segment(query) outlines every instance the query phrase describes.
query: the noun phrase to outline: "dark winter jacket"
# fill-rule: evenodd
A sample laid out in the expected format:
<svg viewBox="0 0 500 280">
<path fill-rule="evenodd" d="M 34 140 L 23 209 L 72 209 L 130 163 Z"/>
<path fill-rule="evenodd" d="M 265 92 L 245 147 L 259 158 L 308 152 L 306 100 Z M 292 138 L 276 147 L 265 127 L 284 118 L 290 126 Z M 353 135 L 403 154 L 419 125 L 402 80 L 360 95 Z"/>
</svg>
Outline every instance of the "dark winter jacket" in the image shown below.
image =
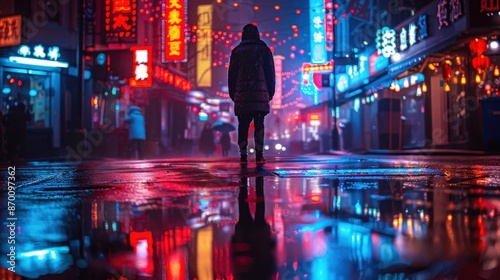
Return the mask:
<svg viewBox="0 0 500 280">
<path fill-rule="evenodd" d="M 275 71 L 273 55 L 266 43 L 259 39 L 249 39 L 247 40 L 242 40 L 240 44 L 234 48 L 231 54 L 230 62 L 228 72 L 228 88 L 230 97 L 235 103 L 234 107 L 235 115 L 237 116 L 255 111 L 263 112 L 267 115 L 270 111 L 270 106 L 269 101 L 271 101 L 275 92 Z"/>
</svg>

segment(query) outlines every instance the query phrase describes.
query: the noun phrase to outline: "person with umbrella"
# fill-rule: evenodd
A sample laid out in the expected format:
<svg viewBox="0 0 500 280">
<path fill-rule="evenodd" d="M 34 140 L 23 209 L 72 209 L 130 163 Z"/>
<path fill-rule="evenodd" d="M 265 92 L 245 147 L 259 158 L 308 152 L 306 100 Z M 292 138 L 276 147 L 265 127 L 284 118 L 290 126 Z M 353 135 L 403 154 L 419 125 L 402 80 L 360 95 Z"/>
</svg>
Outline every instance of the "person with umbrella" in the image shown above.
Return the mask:
<svg viewBox="0 0 500 280">
<path fill-rule="evenodd" d="M 253 119 L 255 126 L 254 136 L 256 155 L 256 164 L 264 164 L 265 160 L 263 155 L 264 139 L 264 118 L 270 111 L 270 102 L 274 96 L 276 80 L 274 61 L 273 55 L 269 47 L 261 40 L 257 26 L 252 24 L 248 24 L 243 27 L 240 44 L 231 51 L 228 73 L 228 88 L 230 97 L 234 103 L 234 111 L 239 123 L 238 128 L 238 142 L 240 153 L 240 164 L 245 166 L 248 162 L 247 157 L 248 133 L 250 124 Z"/>
<path fill-rule="evenodd" d="M 214 124 L 212 128 L 214 131 L 218 131 L 221 132 L 221 136 L 219 142 L 221 145 L 222 155 L 223 157 L 227 157 L 230 149 L 231 143 L 231 138 L 229 134 L 229 132 L 235 131 L 236 129 L 234 125 L 228 122 L 220 121 Z"/>
</svg>

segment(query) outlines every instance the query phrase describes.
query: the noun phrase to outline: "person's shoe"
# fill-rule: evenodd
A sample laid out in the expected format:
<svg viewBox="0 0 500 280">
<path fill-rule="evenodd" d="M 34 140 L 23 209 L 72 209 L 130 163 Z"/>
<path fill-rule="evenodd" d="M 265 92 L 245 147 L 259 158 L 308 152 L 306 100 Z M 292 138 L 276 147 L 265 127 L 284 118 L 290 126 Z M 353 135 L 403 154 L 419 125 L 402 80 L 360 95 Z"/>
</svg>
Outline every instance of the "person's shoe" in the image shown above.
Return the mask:
<svg viewBox="0 0 500 280">
<path fill-rule="evenodd" d="M 239 164 L 242 165 L 246 165 L 248 164 L 247 155 L 240 155 L 240 159 Z"/>
<path fill-rule="evenodd" d="M 265 159 L 263 155 L 257 155 L 256 158 L 256 163 L 257 165 L 261 165 L 265 164 Z"/>
</svg>

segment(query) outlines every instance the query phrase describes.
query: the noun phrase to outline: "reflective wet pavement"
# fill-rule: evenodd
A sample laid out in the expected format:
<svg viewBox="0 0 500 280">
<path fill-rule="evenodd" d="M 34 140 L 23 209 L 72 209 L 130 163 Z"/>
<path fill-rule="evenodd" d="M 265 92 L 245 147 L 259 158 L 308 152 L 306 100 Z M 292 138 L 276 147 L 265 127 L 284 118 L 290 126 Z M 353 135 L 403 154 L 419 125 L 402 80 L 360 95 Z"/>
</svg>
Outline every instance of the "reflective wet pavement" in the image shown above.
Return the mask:
<svg viewBox="0 0 500 280">
<path fill-rule="evenodd" d="M 9 196 L 7 182 L 3 179 L 0 208 L 3 227 L 0 231 L 1 266 L 0 279 L 22 279 L 4 270 L 15 265 L 15 272 L 27 278 L 50 279 L 122 279 L 429 279 L 500 279 L 500 163 L 499 157 L 371 157 L 367 156 L 286 158 L 272 161 L 259 169 L 252 164 L 242 169 L 236 164 L 218 159 L 90 162 L 81 164 L 40 162 L 16 167 L 15 209 L 8 207 Z M 15 247 L 13 259 L 11 245 Z"/>
</svg>

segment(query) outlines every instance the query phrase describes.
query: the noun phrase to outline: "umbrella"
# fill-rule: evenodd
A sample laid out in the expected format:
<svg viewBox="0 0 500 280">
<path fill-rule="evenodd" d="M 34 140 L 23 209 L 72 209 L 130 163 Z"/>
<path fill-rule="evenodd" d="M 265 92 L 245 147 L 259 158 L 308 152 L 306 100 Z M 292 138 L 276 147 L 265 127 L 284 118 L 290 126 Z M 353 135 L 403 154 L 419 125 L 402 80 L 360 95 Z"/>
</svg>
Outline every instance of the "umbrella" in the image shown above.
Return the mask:
<svg viewBox="0 0 500 280">
<path fill-rule="evenodd" d="M 233 124 L 225 122 L 217 122 L 213 125 L 212 129 L 216 131 L 220 131 L 222 133 L 234 131 L 236 130 L 235 126 Z"/>
</svg>

